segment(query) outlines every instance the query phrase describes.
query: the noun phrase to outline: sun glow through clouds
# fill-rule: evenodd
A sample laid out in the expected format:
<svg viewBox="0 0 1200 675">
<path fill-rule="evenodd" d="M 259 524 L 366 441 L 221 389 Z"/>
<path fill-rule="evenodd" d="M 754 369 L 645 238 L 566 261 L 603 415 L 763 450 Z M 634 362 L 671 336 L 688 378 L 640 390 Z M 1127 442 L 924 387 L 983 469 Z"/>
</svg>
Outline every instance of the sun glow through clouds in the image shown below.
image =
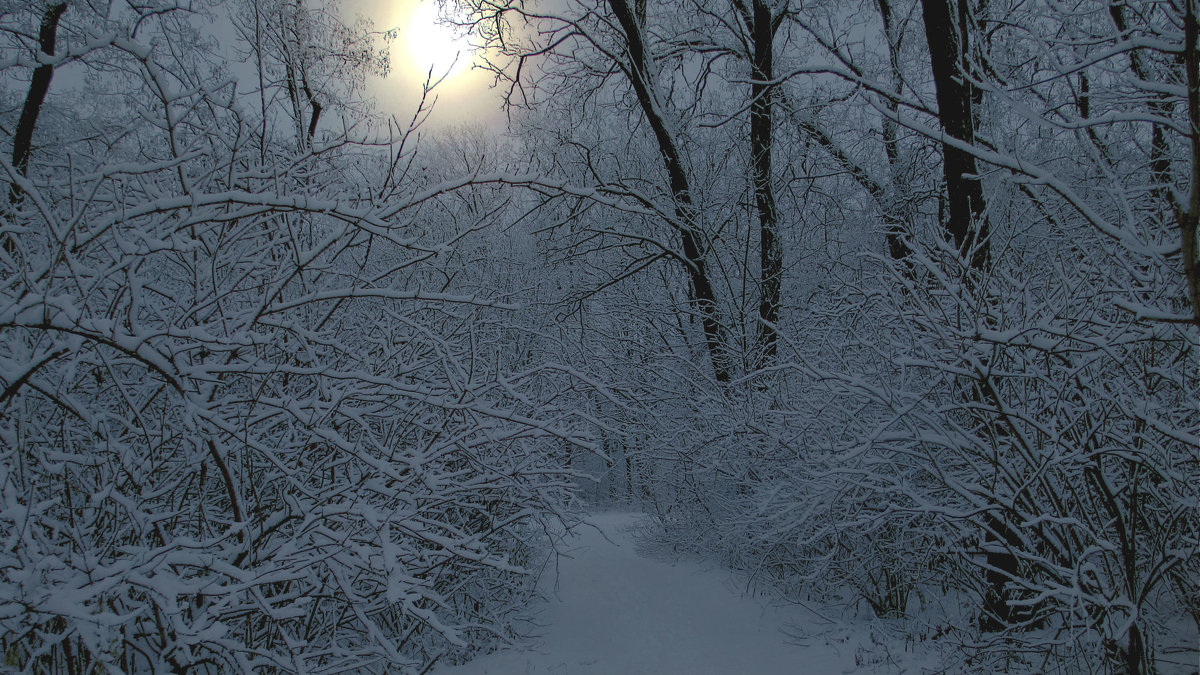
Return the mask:
<svg viewBox="0 0 1200 675">
<path fill-rule="evenodd" d="M 472 61 L 473 51 L 464 30 L 449 24 L 443 20 L 436 2 L 427 0 L 415 5 L 408 17 L 404 33 L 401 38 L 406 43 L 402 49 L 407 56 L 407 66 L 423 77 L 431 72 L 434 81 L 444 76 L 448 80 L 468 69 Z"/>
<path fill-rule="evenodd" d="M 345 0 L 349 15 L 360 14 L 369 17 L 383 30 L 394 31 L 395 39 L 390 43 L 391 73 L 385 78 L 372 78 L 368 85 L 381 110 L 404 121 L 412 119 L 427 79 L 437 86 L 425 97 L 423 105 L 432 110 L 431 126 L 483 123 L 500 125 L 503 121 L 500 111 L 499 89 L 492 89 L 493 74 L 485 70 L 471 67 L 485 61 L 484 53 L 474 49 L 465 30 L 441 19 L 455 9 L 455 0 Z"/>
</svg>

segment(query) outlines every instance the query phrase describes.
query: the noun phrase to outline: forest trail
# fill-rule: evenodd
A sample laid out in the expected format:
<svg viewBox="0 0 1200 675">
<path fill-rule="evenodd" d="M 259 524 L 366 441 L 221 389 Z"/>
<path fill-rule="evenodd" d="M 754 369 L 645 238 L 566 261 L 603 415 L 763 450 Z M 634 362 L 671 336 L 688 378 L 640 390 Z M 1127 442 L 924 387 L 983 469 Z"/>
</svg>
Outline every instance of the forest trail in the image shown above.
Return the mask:
<svg viewBox="0 0 1200 675">
<path fill-rule="evenodd" d="M 566 555 L 560 559 L 556 590 L 554 569 L 548 569 L 542 580 L 548 601 L 536 618 L 534 646 L 488 654 L 462 666 L 434 669 L 435 675 L 822 675 L 856 672 L 854 641 L 834 641 L 813 637 L 798 644 L 787 633 L 812 633 L 816 617 L 799 607 L 773 607 L 760 598 L 746 597 L 729 572 L 690 561 L 673 562 L 650 559 L 635 552 L 634 533 L 646 517 L 640 514 L 608 513 L 592 516 L 566 543 Z"/>
</svg>

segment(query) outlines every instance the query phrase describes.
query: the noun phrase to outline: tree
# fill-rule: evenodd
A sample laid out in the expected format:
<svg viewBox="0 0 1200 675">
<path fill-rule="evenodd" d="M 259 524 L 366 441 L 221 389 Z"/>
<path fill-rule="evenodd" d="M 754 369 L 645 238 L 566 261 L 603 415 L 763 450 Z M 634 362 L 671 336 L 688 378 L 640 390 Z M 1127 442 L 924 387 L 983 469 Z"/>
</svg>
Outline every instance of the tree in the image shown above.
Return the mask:
<svg viewBox="0 0 1200 675">
<path fill-rule="evenodd" d="M 781 298 L 780 293 L 783 271 L 783 253 L 779 233 L 779 217 L 773 185 L 775 179 L 772 164 L 775 131 L 774 127 L 773 82 L 775 75 L 774 63 L 775 39 L 787 9 L 786 3 L 779 8 L 772 8 L 763 0 L 751 0 L 749 4 L 735 0 L 731 4 L 736 11 L 742 27 L 748 37 L 751 66 L 750 118 L 749 145 L 751 155 L 755 202 L 759 223 L 760 295 L 756 336 L 756 366 L 763 367 L 772 361 L 776 353 L 777 331 Z"/>
<path fill-rule="evenodd" d="M 54 68 L 52 64 L 39 64 L 34 70 L 26 97 L 13 139 L 12 165 L 23 177 L 27 172 L 29 160 L 32 149 L 32 140 L 38 117 L 53 76 Z M 54 56 L 56 45 L 58 24 L 67 7 L 67 2 L 48 4 L 42 17 L 39 29 L 38 44 L 40 53 L 50 57 Z M 10 202 L 16 202 L 20 196 L 19 188 L 14 185 L 10 187 Z"/>
<path fill-rule="evenodd" d="M 375 31 L 370 21 L 360 18 L 349 26 L 338 17 L 338 2 L 311 3 L 306 0 L 280 0 L 269 2 L 240 3 L 231 18 L 245 49 L 253 57 L 258 77 L 258 94 L 263 121 L 271 119 L 277 98 L 284 96 L 286 113 L 294 126 L 296 142 L 308 149 L 312 147 L 325 112 L 348 114 L 361 119 L 368 110 L 360 95 L 367 75 L 386 76 L 390 66 L 388 42 L 394 35 Z"/>
<path fill-rule="evenodd" d="M 967 145 L 975 144 L 978 113 L 975 108 L 982 95 L 973 81 L 978 77 L 973 71 L 974 62 L 970 41 L 974 31 L 974 21 L 968 0 L 922 0 L 925 28 L 938 104 L 938 118 L 947 137 Z M 988 255 L 988 230 L 986 218 L 986 203 L 974 155 L 954 144 L 943 142 L 942 149 L 948 208 L 946 228 L 971 268 L 980 269 L 986 267 Z"/>
</svg>

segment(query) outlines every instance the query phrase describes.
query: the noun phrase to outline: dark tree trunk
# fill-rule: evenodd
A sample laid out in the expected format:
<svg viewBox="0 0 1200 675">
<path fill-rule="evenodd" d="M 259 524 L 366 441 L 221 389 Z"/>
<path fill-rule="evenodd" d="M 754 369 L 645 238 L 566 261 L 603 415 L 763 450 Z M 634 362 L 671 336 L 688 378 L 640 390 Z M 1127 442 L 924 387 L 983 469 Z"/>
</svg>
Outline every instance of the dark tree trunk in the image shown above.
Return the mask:
<svg viewBox="0 0 1200 675">
<path fill-rule="evenodd" d="M 12 156 L 12 163 L 17 172 L 23 176 L 27 174 L 29 159 L 32 152 L 32 141 L 38 118 L 52 79 L 54 71 L 53 65 L 42 64 L 35 67 L 21 114 L 14 134 Z M 47 56 L 54 56 L 57 30 L 60 19 L 67 7 L 66 1 L 48 5 L 42 18 L 39 34 L 39 50 Z M 20 188 L 14 184 L 10 186 L 9 198 L 12 203 L 18 202 L 22 194 Z"/>
<path fill-rule="evenodd" d="M 755 365 L 759 368 L 766 366 L 774 359 L 777 349 L 777 325 L 779 315 L 783 254 L 778 228 L 778 212 L 772 182 L 773 122 L 773 65 L 774 43 L 778 22 L 764 0 L 752 0 L 749 7 L 739 2 L 738 7 L 751 38 L 752 56 L 752 72 L 750 122 L 750 144 L 753 168 L 753 180 L 760 238 L 760 286 L 759 321 L 756 333 L 756 347 Z"/>
<path fill-rule="evenodd" d="M 642 26 L 635 11 L 626 0 L 609 0 L 609 4 L 625 35 L 629 61 L 627 73 L 643 112 L 655 136 L 659 152 L 668 175 L 675 206 L 675 221 L 672 225 L 680 237 L 685 266 L 689 277 L 689 293 L 691 302 L 699 313 L 715 377 L 719 382 L 728 382 L 731 376 L 726 348 L 726 331 L 708 272 L 706 244 L 697 228 L 697 210 L 693 201 L 688 177 L 679 150 L 654 97 L 650 63 L 642 35 Z"/>
<path fill-rule="evenodd" d="M 1200 27 L 1195 0 L 1185 0 L 1185 61 L 1189 131 L 1190 161 L 1189 193 L 1186 204 L 1174 204 L 1181 238 L 1181 248 L 1188 299 L 1191 307 L 1193 322 L 1200 327 L 1200 247 L 1197 240 L 1200 228 Z"/>
<path fill-rule="evenodd" d="M 948 138 L 974 145 L 976 133 L 976 107 L 981 101 L 981 92 L 973 84 L 970 54 L 970 42 L 973 26 L 966 0 L 922 0 L 926 34 L 942 130 Z M 945 219 L 945 227 L 965 262 L 974 270 L 985 271 L 989 265 L 988 228 L 985 200 L 974 154 L 943 141 L 943 161 L 948 215 Z M 983 525 L 986 554 L 985 592 L 979 628 L 998 632 L 1029 618 L 1030 608 L 1018 608 L 1012 603 L 1020 598 L 1008 582 L 1019 577 L 1018 559 L 1011 551 L 1019 542 L 1003 518 L 987 513 Z M 963 395 L 978 401 L 979 391 L 971 391 Z"/>
<path fill-rule="evenodd" d="M 927 39 L 941 123 L 944 133 L 951 138 L 969 144 L 974 144 L 976 127 L 975 106 L 980 93 L 972 83 L 969 61 L 969 30 L 971 26 L 966 0 L 922 0 Z M 989 258 L 984 196 L 975 157 L 969 152 L 943 142 L 943 163 L 949 214 L 945 226 L 957 247 L 972 268 L 982 270 L 987 267 Z"/>
<path fill-rule="evenodd" d="M 1030 620 L 1032 616 L 1031 608 L 1013 606 L 1012 601 L 1018 597 L 1009 587 L 1009 582 L 1016 578 L 1018 571 L 1018 559 L 1007 547 L 1016 543 L 1017 537 L 1003 517 L 989 513 L 984 516 L 986 550 L 985 557 L 986 566 L 985 577 L 986 587 L 983 605 L 983 613 L 980 619 L 980 630 L 992 632 L 1004 630 L 1016 623 Z"/>
</svg>

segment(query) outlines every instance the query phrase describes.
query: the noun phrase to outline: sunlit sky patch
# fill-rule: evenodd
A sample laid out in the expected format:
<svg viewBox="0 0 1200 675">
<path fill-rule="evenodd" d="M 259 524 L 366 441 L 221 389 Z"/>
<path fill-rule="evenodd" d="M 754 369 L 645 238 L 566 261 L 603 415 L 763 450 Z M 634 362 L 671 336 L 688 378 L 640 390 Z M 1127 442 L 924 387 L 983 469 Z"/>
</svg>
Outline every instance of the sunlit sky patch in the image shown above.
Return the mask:
<svg viewBox="0 0 1200 675">
<path fill-rule="evenodd" d="M 378 100 L 380 110 L 403 120 L 409 119 L 415 109 L 425 81 L 441 81 L 430 96 L 438 99 L 429 123 L 436 126 L 478 122 L 490 125 L 500 118 L 498 94 L 490 86 L 493 77 L 474 66 L 478 60 L 469 40 L 462 29 L 441 21 L 448 11 L 434 0 L 349 0 L 345 6 L 349 11 L 372 18 L 378 30 L 397 29 L 398 37 L 391 45 L 392 71 L 388 78 L 371 81 L 371 92 Z"/>
<path fill-rule="evenodd" d="M 473 59 L 473 52 L 470 42 L 461 29 L 443 21 L 437 5 L 432 2 L 421 2 L 410 10 L 401 38 L 405 43 L 403 56 L 408 62 L 406 66 L 415 69 L 417 73 L 432 73 L 434 77 L 445 75 L 448 81 L 459 75 L 470 66 Z"/>
</svg>

